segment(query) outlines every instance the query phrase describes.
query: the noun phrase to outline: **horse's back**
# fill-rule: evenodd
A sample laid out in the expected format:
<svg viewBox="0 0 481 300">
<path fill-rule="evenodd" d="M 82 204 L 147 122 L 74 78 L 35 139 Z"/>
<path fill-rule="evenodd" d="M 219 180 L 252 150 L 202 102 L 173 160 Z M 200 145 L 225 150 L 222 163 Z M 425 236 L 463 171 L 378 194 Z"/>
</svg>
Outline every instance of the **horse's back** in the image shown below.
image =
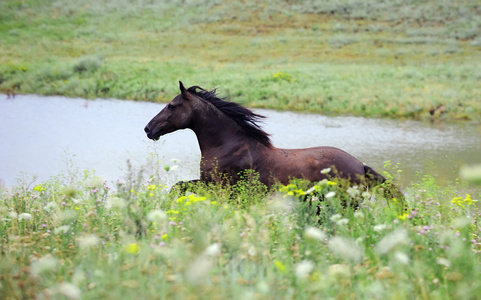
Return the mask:
<svg viewBox="0 0 481 300">
<path fill-rule="evenodd" d="M 318 181 L 327 177 L 323 170 L 331 169 L 329 175 L 336 177 L 347 178 L 357 182 L 365 173 L 364 164 L 356 158 L 348 153 L 338 148 L 325 146 L 326 147 L 315 147 L 303 149 L 280 149 L 276 148 L 272 149 L 273 152 L 266 161 L 272 165 L 270 168 L 274 176 L 283 183 L 287 182 L 292 178 L 303 178 L 312 181 Z"/>
</svg>

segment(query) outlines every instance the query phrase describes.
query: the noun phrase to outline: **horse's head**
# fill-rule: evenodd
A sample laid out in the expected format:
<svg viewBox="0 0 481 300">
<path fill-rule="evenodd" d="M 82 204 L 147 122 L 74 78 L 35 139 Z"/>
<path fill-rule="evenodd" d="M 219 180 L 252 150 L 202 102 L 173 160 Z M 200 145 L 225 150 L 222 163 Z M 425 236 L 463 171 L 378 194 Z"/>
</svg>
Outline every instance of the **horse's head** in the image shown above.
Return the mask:
<svg viewBox="0 0 481 300">
<path fill-rule="evenodd" d="M 191 103 L 195 96 L 185 89 L 182 83 L 179 80 L 181 94 L 177 96 L 160 111 L 146 126 L 144 130 L 149 138 L 155 140 L 161 136 L 175 131 L 179 129 L 184 129 L 189 127 L 193 116 L 192 103 Z"/>
</svg>

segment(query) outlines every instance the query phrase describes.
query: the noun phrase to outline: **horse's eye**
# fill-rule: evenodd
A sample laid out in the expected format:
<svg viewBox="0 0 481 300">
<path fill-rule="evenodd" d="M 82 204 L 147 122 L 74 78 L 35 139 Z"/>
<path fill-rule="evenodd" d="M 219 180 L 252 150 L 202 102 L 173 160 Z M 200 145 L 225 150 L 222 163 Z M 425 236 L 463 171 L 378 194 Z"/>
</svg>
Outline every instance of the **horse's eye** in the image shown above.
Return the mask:
<svg viewBox="0 0 481 300">
<path fill-rule="evenodd" d="M 169 109 L 167 110 L 171 110 L 171 111 L 175 109 L 175 106 L 171 105 L 173 104 L 168 104 L 167 108 Z"/>
</svg>

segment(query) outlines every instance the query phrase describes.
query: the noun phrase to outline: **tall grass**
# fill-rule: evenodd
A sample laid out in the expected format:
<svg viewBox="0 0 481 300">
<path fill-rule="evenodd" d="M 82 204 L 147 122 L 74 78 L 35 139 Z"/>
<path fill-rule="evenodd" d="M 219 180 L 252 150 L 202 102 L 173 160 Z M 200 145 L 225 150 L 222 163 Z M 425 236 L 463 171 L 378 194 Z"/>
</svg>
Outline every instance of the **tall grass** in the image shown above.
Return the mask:
<svg viewBox="0 0 481 300">
<path fill-rule="evenodd" d="M 469 192 L 457 182 L 441 188 L 429 174 L 420 178 L 405 190 L 409 209 L 403 210 L 372 191 L 364 191 L 356 187 L 342 188 L 334 181 L 323 181 L 311 188 L 298 181 L 266 195 L 263 189 L 245 182 L 236 187 L 202 186 L 192 193 L 169 192 L 158 176 L 146 176 L 132 169 L 128 176 L 113 186 L 90 173 L 73 172 L 42 183 L 22 184 L 11 190 L 1 189 L 0 206 L 0 292 L 5 299 L 30 298 L 109 299 L 126 298 L 196 298 L 233 299 L 260 298 L 264 299 L 361 298 L 379 299 L 400 298 L 470 299 L 479 296 L 481 285 L 479 281 L 481 239 L 479 235 L 479 191 Z M 346 201 L 360 205 L 345 206 Z"/>
</svg>

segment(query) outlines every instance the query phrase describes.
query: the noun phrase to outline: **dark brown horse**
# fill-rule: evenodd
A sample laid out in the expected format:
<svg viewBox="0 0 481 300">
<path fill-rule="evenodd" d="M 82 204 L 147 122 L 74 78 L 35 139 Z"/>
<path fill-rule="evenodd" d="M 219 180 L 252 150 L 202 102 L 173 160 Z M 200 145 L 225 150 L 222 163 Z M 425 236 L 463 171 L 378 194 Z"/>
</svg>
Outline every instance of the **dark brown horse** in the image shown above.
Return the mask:
<svg viewBox="0 0 481 300">
<path fill-rule="evenodd" d="M 200 180 L 206 182 L 216 181 L 220 178 L 228 178 L 232 184 L 238 180 L 240 171 L 253 170 L 259 174 L 259 180 L 269 188 L 276 183 L 287 184 L 290 179 L 297 178 L 307 179 L 312 182 L 319 181 L 328 177 L 321 171 L 331 168 L 330 176 L 348 179 L 353 184 L 370 183 L 376 185 L 385 181 L 384 177 L 351 155 L 342 150 L 332 147 L 316 147 L 304 149 L 279 149 L 272 145 L 268 134 L 259 127 L 257 121 L 263 117 L 236 103 L 226 101 L 216 96 L 215 90 L 208 91 L 196 86 L 186 89 L 180 81 L 180 94 L 176 97 L 148 123 L 144 130 L 149 138 L 155 140 L 161 136 L 177 130 L 189 128 L 196 134 L 201 151 Z"/>
</svg>

